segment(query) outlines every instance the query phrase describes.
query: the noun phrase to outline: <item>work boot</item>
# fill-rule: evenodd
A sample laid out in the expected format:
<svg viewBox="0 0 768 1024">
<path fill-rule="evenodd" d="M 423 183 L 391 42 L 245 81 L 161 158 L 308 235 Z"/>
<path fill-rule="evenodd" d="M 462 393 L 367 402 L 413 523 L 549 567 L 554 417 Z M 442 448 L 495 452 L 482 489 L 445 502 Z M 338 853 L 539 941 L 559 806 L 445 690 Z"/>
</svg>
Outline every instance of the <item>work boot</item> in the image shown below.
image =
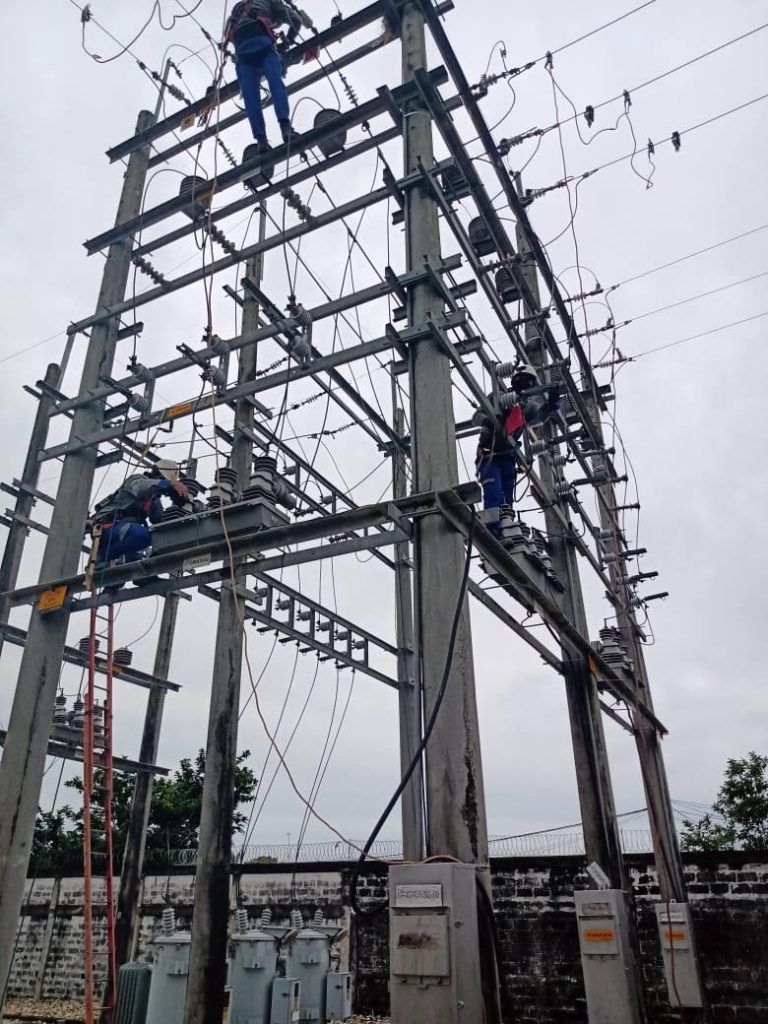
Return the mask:
<svg viewBox="0 0 768 1024">
<path fill-rule="evenodd" d="M 299 149 L 302 145 L 302 136 L 294 130 L 289 120 L 281 120 L 279 123 L 283 141 L 287 145 L 292 149 Z"/>
<path fill-rule="evenodd" d="M 265 155 L 271 152 L 271 147 L 267 138 L 263 137 L 256 140 L 257 150 L 259 155 Z"/>
</svg>

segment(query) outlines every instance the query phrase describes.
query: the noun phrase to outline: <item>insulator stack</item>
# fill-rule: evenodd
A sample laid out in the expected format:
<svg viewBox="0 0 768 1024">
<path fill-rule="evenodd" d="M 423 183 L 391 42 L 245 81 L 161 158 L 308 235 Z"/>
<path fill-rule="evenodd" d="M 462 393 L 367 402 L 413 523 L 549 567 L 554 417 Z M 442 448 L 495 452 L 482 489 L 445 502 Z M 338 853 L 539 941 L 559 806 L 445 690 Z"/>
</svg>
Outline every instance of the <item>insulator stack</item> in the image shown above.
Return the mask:
<svg viewBox="0 0 768 1024">
<path fill-rule="evenodd" d="M 53 725 L 60 727 L 65 726 L 67 722 L 66 696 L 61 689 L 56 696 L 53 718 Z"/>
<path fill-rule="evenodd" d="M 293 190 L 289 188 L 284 188 L 280 193 L 287 205 L 293 209 L 298 215 L 300 220 L 306 223 L 311 223 L 314 219 L 310 208 L 303 203 L 299 195 Z"/>
<path fill-rule="evenodd" d="M 167 281 L 163 274 L 155 269 L 149 261 L 138 255 L 134 255 L 131 260 L 132 264 L 140 270 L 153 281 L 157 285 L 163 287 L 167 286 Z"/>
<path fill-rule="evenodd" d="M 247 933 L 249 926 L 248 913 L 246 908 L 238 908 L 236 915 L 236 922 L 237 932 L 241 934 Z"/>
<path fill-rule="evenodd" d="M 622 669 L 628 672 L 632 671 L 633 665 L 628 653 L 624 636 L 619 628 L 606 626 L 599 630 L 600 643 L 599 648 L 605 661 L 615 669 Z"/>
<path fill-rule="evenodd" d="M 128 648 L 119 648 L 114 652 L 113 659 L 114 664 L 124 668 L 131 665 L 133 656 L 133 652 Z"/>
<path fill-rule="evenodd" d="M 164 907 L 162 914 L 162 931 L 164 935 L 169 936 L 173 935 L 176 927 L 175 922 L 175 914 L 172 907 Z"/>
<path fill-rule="evenodd" d="M 87 636 L 80 639 L 78 643 L 78 648 L 81 654 L 88 656 L 90 648 L 91 638 Z M 100 639 L 96 636 L 94 639 L 94 652 L 98 654 L 100 646 Z"/>
<path fill-rule="evenodd" d="M 238 257 L 238 250 L 235 244 L 231 242 L 215 224 L 211 223 L 209 227 L 209 233 L 212 239 L 218 243 L 222 249 L 234 258 Z"/>
</svg>

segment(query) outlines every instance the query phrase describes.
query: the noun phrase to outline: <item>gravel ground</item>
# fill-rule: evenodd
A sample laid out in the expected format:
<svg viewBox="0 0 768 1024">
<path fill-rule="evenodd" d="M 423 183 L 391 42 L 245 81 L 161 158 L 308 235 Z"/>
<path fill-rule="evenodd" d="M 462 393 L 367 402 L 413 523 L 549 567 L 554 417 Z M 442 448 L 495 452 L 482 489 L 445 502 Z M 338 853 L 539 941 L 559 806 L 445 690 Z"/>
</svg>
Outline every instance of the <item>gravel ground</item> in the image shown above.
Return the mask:
<svg viewBox="0 0 768 1024">
<path fill-rule="evenodd" d="M 9 998 L 6 1002 L 3 1020 L 4 1024 L 22 1024 L 31 1020 L 56 1022 L 60 1021 L 77 1022 L 82 1022 L 84 1018 L 82 1003 L 72 1000 L 47 1000 L 39 1001 L 27 998 Z M 389 1019 L 369 1016 L 355 1016 L 349 1019 L 349 1024 L 390 1024 Z"/>
</svg>

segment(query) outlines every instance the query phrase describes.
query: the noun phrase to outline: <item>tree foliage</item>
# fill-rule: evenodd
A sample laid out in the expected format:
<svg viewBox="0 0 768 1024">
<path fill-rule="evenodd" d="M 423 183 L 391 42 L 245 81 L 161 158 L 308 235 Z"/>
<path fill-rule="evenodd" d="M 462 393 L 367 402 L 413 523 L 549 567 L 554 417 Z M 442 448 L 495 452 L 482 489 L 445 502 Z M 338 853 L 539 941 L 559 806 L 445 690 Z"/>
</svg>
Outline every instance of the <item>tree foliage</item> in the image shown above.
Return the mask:
<svg viewBox="0 0 768 1024">
<path fill-rule="evenodd" d="M 184 757 L 171 777 L 156 779 L 153 786 L 146 845 L 147 856 L 151 858 L 174 849 L 198 846 L 205 767 L 205 752 L 201 749 L 194 759 Z M 33 842 L 32 863 L 49 868 L 73 867 L 82 862 L 83 848 L 83 815 L 81 796 L 77 810 L 67 804 L 51 812 L 38 812 Z M 114 772 L 112 806 L 113 844 L 118 865 L 127 838 L 134 787 L 133 774 Z M 234 808 L 232 824 L 233 834 L 243 832 L 247 819 L 239 807 L 253 800 L 257 785 L 256 776 L 246 763 L 251 751 L 245 751 L 236 758 Z M 98 794 L 104 780 L 103 772 L 97 771 L 94 778 L 95 796 L 91 806 L 92 846 L 95 853 L 103 852 L 105 843 L 103 815 Z M 68 781 L 65 786 L 82 794 L 84 782 L 78 777 Z"/>
<path fill-rule="evenodd" d="M 741 849 L 751 852 L 768 851 L 768 757 L 752 751 L 743 759 L 728 759 L 723 781 L 711 811 L 695 822 L 685 820 L 681 840 L 684 849 L 695 851 L 714 851 L 730 849 Z"/>
</svg>

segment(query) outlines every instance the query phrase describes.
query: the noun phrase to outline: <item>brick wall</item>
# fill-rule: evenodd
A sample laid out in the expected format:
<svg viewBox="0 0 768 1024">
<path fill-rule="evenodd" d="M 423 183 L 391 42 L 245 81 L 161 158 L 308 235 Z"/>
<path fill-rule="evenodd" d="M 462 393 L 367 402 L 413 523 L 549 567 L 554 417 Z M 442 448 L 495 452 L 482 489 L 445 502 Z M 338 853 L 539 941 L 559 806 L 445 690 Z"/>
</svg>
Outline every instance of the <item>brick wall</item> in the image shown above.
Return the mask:
<svg viewBox="0 0 768 1024">
<path fill-rule="evenodd" d="M 493 896 L 507 982 L 517 1024 L 587 1024 L 573 897 L 574 888 L 587 887 L 581 858 L 496 859 L 492 866 Z M 713 1010 L 713 1024 L 768 1024 L 768 861 L 735 853 L 687 857 L 687 878 L 706 988 Z M 255 916 L 268 902 L 278 923 L 286 919 L 292 901 L 309 919 L 319 907 L 326 918 L 350 929 L 349 945 L 342 951 L 355 973 L 356 1007 L 360 1012 L 386 1014 L 388 1007 L 388 914 L 373 912 L 386 900 L 386 871 L 369 865 L 360 877 L 357 893 L 362 916 L 349 918 L 349 888 L 352 871 L 349 865 L 319 865 L 293 874 L 291 866 L 247 866 L 233 886 L 233 905 L 236 892 Z M 82 937 L 82 886 L 79 879 L 38 879 L 30 895 L 30 884 L 10 986 L 11 994 L 80 998 L 83 990 Z M 681 1019 L 669 1009 L 654 908 L 659 892 L 655 873 L 647 858 L 628 858 L 635 896 L 642 965 L 652 1011 L 651 1024 L 670 1024 Z M 181 926 L 189 926 L 194 896 L 194 876 L 179 871 L 144 878 L 139 952 L 147 952 L 164 906 L 174 905 Z M 96 920 L 97 976 L 103 974 L 104 960 L 100 918 Z"/>
</svg>

